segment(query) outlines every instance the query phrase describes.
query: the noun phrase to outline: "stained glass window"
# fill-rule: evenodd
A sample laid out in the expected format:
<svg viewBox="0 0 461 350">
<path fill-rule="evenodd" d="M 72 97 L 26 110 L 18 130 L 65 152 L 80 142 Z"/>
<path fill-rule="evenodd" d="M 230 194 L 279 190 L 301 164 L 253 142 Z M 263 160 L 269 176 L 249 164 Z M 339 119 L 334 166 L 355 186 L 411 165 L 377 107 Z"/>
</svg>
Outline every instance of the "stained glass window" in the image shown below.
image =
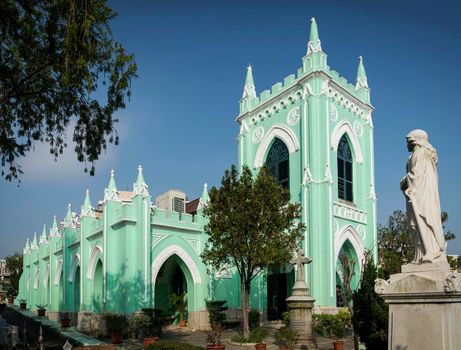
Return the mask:
<svg viewBox="0 0 461 350">
<path fill-rule="evenodd" d="M 289 187 L 289 153 L 287 148 L 283 141 L 277 138 L 276 138 L 269 151 L 267 158 L 266 164 L 270 171 L 274 176 L 278 184 L 279 184 L 288 189 Z"/>
<path fill-rule="evenodd" d="M 353 202 L 353 164 L 352 155 L 348 140 L 344 134 L 341 139 L 339 143 L 337 157 L 338 179 L 338 198 Z"/>
</svg>

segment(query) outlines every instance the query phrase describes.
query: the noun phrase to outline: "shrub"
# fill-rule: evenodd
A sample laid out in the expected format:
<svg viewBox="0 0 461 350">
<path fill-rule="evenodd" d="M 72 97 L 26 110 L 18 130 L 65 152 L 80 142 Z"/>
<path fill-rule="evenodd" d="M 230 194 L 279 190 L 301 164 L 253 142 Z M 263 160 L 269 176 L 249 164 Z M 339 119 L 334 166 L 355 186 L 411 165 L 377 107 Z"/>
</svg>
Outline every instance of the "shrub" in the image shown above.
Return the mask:
<svg viewBox="0 0 461 350">
<path fill-rule="evenodd" d="M 137 338 L 142 331 L 144 335 L 149 335 L 151 326 L 152 326 L 151 322 L 151 318 L 147 315 L 143 313 L 141 314 L 135 314 L 130 317 L 128 321 L 130 329 Z"/>
<path fill-rule="evenodd" d="M 234 342 L 242 344 L 249 343 L 262 343 L 268 335 L 269 333 L 268 329 L 263 327 L 258 327 L 251 330 L 250 335 L 248 338 L 244 338 L 242 334 L 237 335 L 232 337 L 231 340 Z"/>
<path fill-rule="evenodd" d="M 343 338 L 348 335 L 352 328 L 351 320 L 351 316 L 348 310 L 342 309 L 336 315 L 328 314 L 318 314 L 313 316 L 313 328 L 315 332 L 319 335 L 324 335 L 338 339 Z"/>
<path fill-rule="evenodd" d="M 249 317 L 249 323 L 250 327 L 258 327 L 260 323 L 260 317 L 261 315 L 259 311 L 255 309 L 251 309 L 249 312 L 248 319 Z"/>
<path fill-rule="evenodd" d="M 169 318 L 164 316 L 164 312 L 163 309 L 159 308 L 143 308 L 142 311 L 143 314 L 149 317 L 150 322 L 150 326 L 148 330 L 149 335 L 161 337 L 162 333 L 162 328 L 168 324 L 170 319 Z"/>
<path fill-rule="evenodd" d="M 286 311 L 282 313 L 282 321 L 284 325 L 284 326 L 288 327 L 290 323 L 290 315 L 289 311 Z"/>
<path fill-rule="evenodd" d="M 176 341 L 168 340 L 158 340 L 156 343 L 149 345 L 148 350 L 204 350 L 206 349 L 202 347 Z"/>
<path fill-rule="evenodd" d="M 293 349 L 294 346 L 298 340 L 299 336 L 298 333 L 292 330 L 285 326 L 280 329 L 276 332 L 274 336 L 279 346 L 285 347 L 288 349 Z"/>
<path fill-rule="evenodd" d="M 208 343 L 216 345 L 221 345 L 222 326 L 222 322 L 226 319 L 226 314 L 224 313 L 227 308 L 225 305 L 227 301 L 221 300 L 207 300 L 206 303 L 206 307 L 209 313 L 209 319 L 210 323 L 211 331 L 208 335 L 207 340 Z"/>
<path fill-rule="evenodd" d="M 103 314 L 104 321 L 105 319 L 107 329 L 109 333 L 123 333 L 127 326 L 127 318 L 125 315 L 111 312 L 107 312 Z"/>
<path fill-rule="evenodd" d="M 362 276 L 360 288 L 356 292 L 353 297 L 353 308 L 354 312 L 352 320 L 355 332 L 368 349 L 385 350 L 388 348 L 388 305 L 374 292 L 374 284 L 378 274 L 371 255 L 367 254 Z"/>
</svg>

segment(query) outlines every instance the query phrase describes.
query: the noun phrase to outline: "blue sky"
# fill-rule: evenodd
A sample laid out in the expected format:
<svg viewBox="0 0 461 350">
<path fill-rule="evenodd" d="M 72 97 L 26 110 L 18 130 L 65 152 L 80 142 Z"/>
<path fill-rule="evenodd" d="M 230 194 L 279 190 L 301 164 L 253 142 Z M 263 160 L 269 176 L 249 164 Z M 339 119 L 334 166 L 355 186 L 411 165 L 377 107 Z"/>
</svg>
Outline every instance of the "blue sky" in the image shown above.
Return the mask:
<svg viewBox="0 0 461 350">
<path fill-rule="evenodd" d="M 119 121 L 120 146 L 109 148 L 97 165 L 95 178 L 87 175 L 70 149 L 55 163 L 44 145 L 39 144 L 22 162 L 25 171 L 21 186 L 0 180 L 1 208 L 0 213 L 1 231 L 0 258 L 21 250 L 27 237 L 32 238 L 34 231 L 40 233 L 44 224 L 50 225 L 54 214 L 63 219 L 69 202 L 78 213 L 86 190 L 90 190 L 93 204 L 103 198 L 103 191 L 108 182 L 110 169 L 115 169 L 118 189 L 132 189 L 138 163 L 142 165 L 152 198 L 171 188 L 181 188 L 191 200 L 201 194 L 203 183 L 218 185 L 224 170 L 237 161 L 237 141 L 238 127 L 235 123 L 247 65 L 252 63 L 256 88 L 259 93 L 298 69 L 308 41 L 310 17 L 316 16 L 323 50 L 327 53 L 330 66 L 354 84 L 359 55 L 363 54 L 374 107 L 376 178 L 379 223 L 384 223 L 393 210 L 404 208 L 404 199 L 398 187 L 408 155 L 405 145 L 405 134 L 418 127 L 427 130 L 431 141 L 439 153 L 439 176 L 442 207 L 450 216 L 447 227 L 458 234 L 458 239 L 449 243 L 448 253 L 461 254 L 461 228 L 459 175 L 461 171 L 458 136 L 461 125 L 461 113 L 458 104 L 461 94 L 461 22 L 457 17 L 461 9 L 457 1 L 215 1 L 110 1 L 119 15 L 111 24 L 114 35 L 129 51 L 135 53 L 139 77 L 133 84 L 132 98 L 126 109 L 117 113 Z"/>
</svg>

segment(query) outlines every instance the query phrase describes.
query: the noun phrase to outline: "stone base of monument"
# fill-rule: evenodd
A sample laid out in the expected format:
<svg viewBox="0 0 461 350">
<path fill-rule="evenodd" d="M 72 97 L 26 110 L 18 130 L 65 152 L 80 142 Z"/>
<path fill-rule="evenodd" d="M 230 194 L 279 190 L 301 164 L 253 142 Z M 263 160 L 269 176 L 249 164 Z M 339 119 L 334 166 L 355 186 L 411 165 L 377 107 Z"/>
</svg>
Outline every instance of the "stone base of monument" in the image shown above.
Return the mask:
<svg viewBox="0 0 461 350">
<path fill-rule="evenodd" d="M 461 349 L 461 334 L 460 330 L 461 320 L 461 274 L 450 272 L 448 263 L 443 262 L 438 264 L 422 264 L 418 265 L 410 264 L 402 266 L 402 273 L 391 275 L 388 281 L 377 279 L 374 290 L 389 304 L 389 350 L 414 349 Z"/>
<path fill-rule="evenodd" d="M 310 349 L 317 349 L 317 345 L 315 339 L 312 328 L 312 309 L 314 306 L 315 299 L 309 295 L 309 291 L 305 282 L 297 281 L 293 287 L 291 296 L 286 299 L 290 317 L 290 329 L 298 333 L 299 337 L 294 349 L 301 349 L 305 350 Z"/>
</svg>

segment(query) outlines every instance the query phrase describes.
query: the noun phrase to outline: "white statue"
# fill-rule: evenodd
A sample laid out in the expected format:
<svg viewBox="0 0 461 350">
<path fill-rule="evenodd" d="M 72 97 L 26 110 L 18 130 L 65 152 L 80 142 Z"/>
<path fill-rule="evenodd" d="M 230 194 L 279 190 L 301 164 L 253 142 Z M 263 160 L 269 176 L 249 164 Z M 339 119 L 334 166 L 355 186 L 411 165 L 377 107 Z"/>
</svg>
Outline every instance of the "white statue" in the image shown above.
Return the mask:
<svg viewBox="0 0 461 350">
<path fill-rule="evenodd" d="M 407 173 L 400 182 L 400 186 L 406 199 L 407 215 L 414 235 L 415 251 L 414 264 L 441 262 L 446 262 L 446 243 L 442 227 L 441 214 L 438 186 L 437 164 L 438 160 L 436 151 L 428 141 L 428 136 L 426 132 L 422 130 L 414 130 L 406 136 L 408 149 L 411 153 L 407 163 Z"/>
</svg>

